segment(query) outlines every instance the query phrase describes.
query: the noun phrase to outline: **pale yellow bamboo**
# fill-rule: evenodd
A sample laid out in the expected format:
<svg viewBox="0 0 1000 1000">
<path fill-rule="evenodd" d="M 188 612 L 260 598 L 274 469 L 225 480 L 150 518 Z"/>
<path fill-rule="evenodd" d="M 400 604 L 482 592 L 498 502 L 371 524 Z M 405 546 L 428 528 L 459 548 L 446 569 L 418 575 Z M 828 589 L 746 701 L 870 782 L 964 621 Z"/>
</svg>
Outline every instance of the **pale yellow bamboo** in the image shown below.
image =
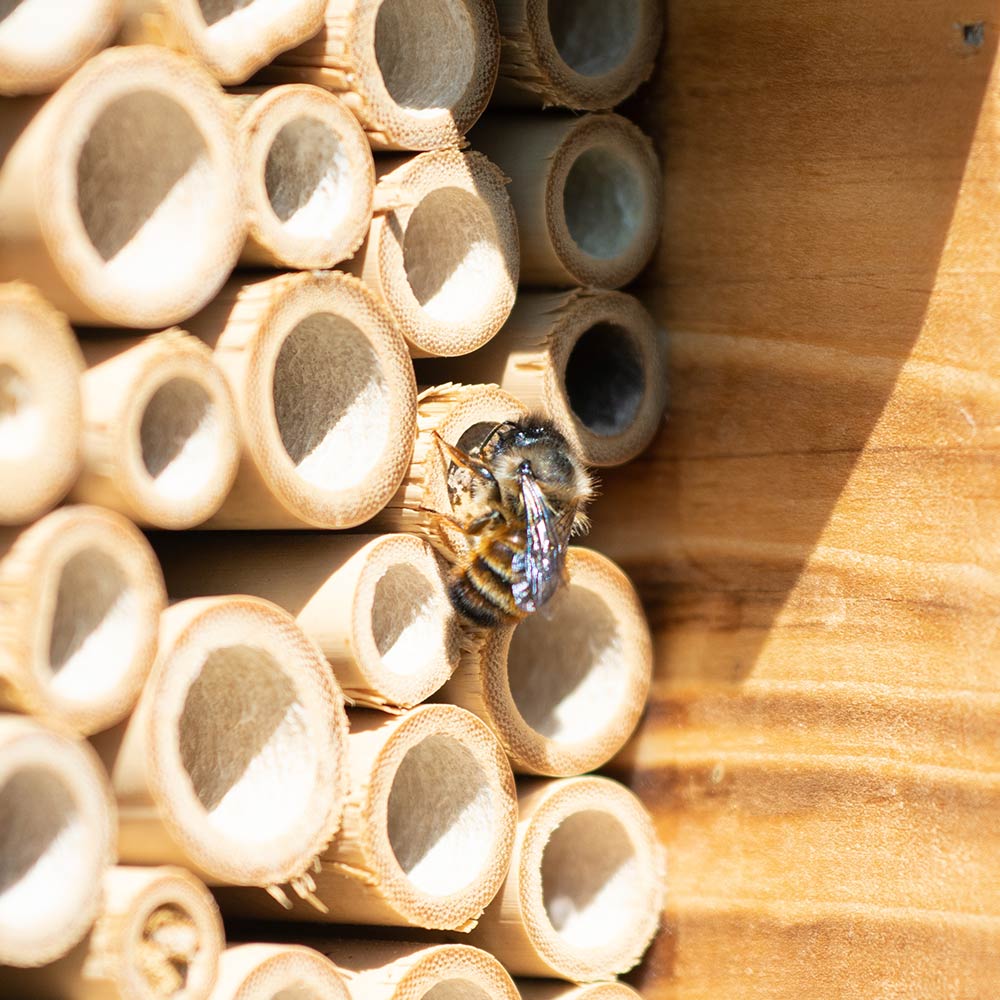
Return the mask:
<svg viewBox="0 0 1000 1000">
<path fill-rule="evenodd" d="M 89 934 L 57 962 L 38 968 L 21 970 L 0 967 L 0 997 L 43 997 L 52 1000 L 207 1000 L 216 979 L 219 957 L 225 943 L 222 924 L 215 901 L 204 885 L 186 870 L 174 867 L 140 868 L 111 867 L 103 877 L 104 903 Z"/>
<path fill-rule="evenodd" d="M 260 78 L 279 83 L 301 82 L 319 85 L 340 95 L 362 123 L 374 148 L 426 150 L 457 145 L 484 109 L 494 86 L 499 58 L 499 36 L 494 5 L 488 0 L 327 0 L 324 27 L 313 37 L 263 69 Z"/>
<path fill-rule="evenodd" d="M 554 105 L 579 110 L 610 109 L 630 95 L 651 73 L 663 30 L 662 4 L 657 0 L 624 0 L 614 3 L 603 0 L 496 0 L 502 40 L 502 57 L 494 100 L 495 105 L 536 107 Z"/>
<path fill-rule="evenodd" d="M 289 611 L 327 657 L 350 703 L 381 708 L 410 708 L 427 698 L 450 677 L 458 663 L 463 632 L 447 593 L 445 567 L 428 542 L 410 534 L 366 535 L 262 533 L 184 533 L 159 536 L 155 542 L 172 598 L 228 593 L 250 593 L 270 600 Z"/>
<path fill-rule="evenodd" d="M 0 714 L 0 941 L 0 966 L 31 967 L 56 960 L 82 939 L 101 906 L 100 882 L 107 867 L 113 862 L 115 850 L 115 806 L 103 768 L 90 747 L 46 729 L 25 717 Z"/>
<path fill-rule="evenodd" d="M 312 949 L 294 944 L 253 943 L 227 948 L 221 956 L 218 981 L 211 995 L 211 1000 L 351 1000 L 342 976 L 328 959 Z"/>
<path fill-rule="evenodd" d="M 121 515 L 94 507 L 81 505 L 60 508 L 26 528 L 0 530 L 0 708 L 32 713 L 56 725 L 89 735 L 119 721 L 133 707 L 156 652 L 157 620 L 166 599 L 157 561 L 140 531 Z"/>
<path fill-rule="evenodd" d="M 120 805 L 120 860 L 138 864 L 182 863 L 208 882 L 273 887 L 286 883 L 307 893 L 309 867 L 336 832 L 344 802 L 346 718 L 341 693 L 321 654 L 282 609 L 252 596 L 188 600 L 172 606 L 161 617 L 159 655 L 134 713 L 125 723 L 94 740 L 109 770 Z"/>
<path fill-rule="evenodd" d="M 81 461 L 81 400 L 79 383 L 84 364 L 76 340 L 64 316 L 48 304 L 32 287 L 17 282 L 0 285 L 0 485 L 0 525 L 26 523 L 42 515 L 62 498 L 78 474 Z"/>
<path fill-rule="evenodd" d="M 211 352 L 201 341 L 176 328 L 143 338 L 130 337 L 87 340 L 81 344 L 88 368 L 83 377 L 84 465 L 70 498 L 118 510 L 140 525 L 174 529 L 188 528 L 203 522 L 220 507 L 235 478 L 240 449 L 235 407 L 228 385 L 214 364 Z"/>
<path fill-rule="evenodd" d="M 87 59 L 110 41 L 119 25 L 122 0 L 75 0 L 71 3 L 60 3 L 56 0 L 9 0 L 3 5 L 0 21 L 0 95 L 8 96 L 45 93 L 53 90 Z"/>
<path fill-rule="evenodd" d="M 360 710 L 351 713 L 350 752 L 351 786 L 340 832 L 321 857 L 313 890 L 325 910 L 296 899 L 287 910 L 262 894 L 236 889 L 219 889 L 220 902 L 226 915 L 465 930 L 472 926 L 503 881 L 508 867 L 516 817 L 514 782 L 504 754 L 487 727 L 472 714 L 450 705 L 423 705 L 399 716 Z"/>
<path fill-rule="evenodd" d="M 543 979 L 517 979 L 516 985 L 522 1000 L 641 1000 L 641 995 L 626 983 L 615 981 L 586 984 L 582 985 Z"/>
<path fill-rule="evenodd" d="M 271 0 L 265 3 L 242 0 L 124 0 L 123 39 L 132 44 L 153 43 L 184 52 L 202 62 L 217 79 L 226 84 L 240 84 L 280 53 L 313 36 L 322 26 L 325 0 Z"/>
<path fill-rule="evenodd" d="M 208 526 L 221 528 L 352 527 L 372 517 L 393 495 L 410 461 L 415 430 L 415 382 L 405 343 L 386 312 L 356 278 L 336 272 L 307 272 L 250 280 L 245 277 L 230 282 L 208 308 L 185 325 L 209 345 L 235 396 L 244 448 L 234 488 Z"/>
<path fill-rule="evenodd" d="M 555 977 L 581 982 L 609 979 L 637 965 L 657 927 L 665 893 L 664 859 L 649 815 L 631 791 L 610 779 L 590 776 L 552 780 L 523 780 L 518 789 L 519 818 L 517 839 L 508 879 L 469 936 L 469 942 L 494 954 L 512 975 Z"/>
</svg>

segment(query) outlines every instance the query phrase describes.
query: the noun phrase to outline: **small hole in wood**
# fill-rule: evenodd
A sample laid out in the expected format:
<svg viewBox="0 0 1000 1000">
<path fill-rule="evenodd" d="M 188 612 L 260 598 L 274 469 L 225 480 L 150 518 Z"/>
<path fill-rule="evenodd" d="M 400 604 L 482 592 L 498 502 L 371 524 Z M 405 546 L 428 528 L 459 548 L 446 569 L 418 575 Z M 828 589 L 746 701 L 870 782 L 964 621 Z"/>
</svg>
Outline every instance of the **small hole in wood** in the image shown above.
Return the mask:
<svg viewBox="0 0 1000 1000">
<path fill-rule="evenodd" d="M 985 23 L 981 21 L 962 25 L 962 34 L 964 44 L 975 49 L 981 47 L 985 39 Z"/>
</svg>

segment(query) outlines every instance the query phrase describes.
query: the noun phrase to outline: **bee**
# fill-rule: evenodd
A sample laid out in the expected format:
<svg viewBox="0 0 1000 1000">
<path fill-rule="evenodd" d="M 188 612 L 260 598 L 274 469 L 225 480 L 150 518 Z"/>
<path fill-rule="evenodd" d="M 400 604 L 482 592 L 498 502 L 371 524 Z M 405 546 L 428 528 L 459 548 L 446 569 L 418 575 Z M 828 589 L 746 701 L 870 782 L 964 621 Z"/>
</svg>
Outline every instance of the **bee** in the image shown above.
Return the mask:
<svg viewBox="0 0 1000 1000">
<path fill-rule="evenodd" d="M 442 453 L 464 476 L 462 495 L 452 507 L 464 510 L 464 518 L 429 511 L 435 518 L 458 529 L 469 542 L 467 553 L 453 553 L 449 587 L 452 603 L 465 618 L 484 627 L 517 622 L 545 605 L 564 581 L 567 546 L 572 535 L 585 530 L 589 523 L 583 509 L 594 493 L 593 480 L 563 436 L 547 418 L 531 417 L 518 421 L 505 421 L 492 428 L 478 446 L 465 451 L 436 438 Z"/>
</svg>

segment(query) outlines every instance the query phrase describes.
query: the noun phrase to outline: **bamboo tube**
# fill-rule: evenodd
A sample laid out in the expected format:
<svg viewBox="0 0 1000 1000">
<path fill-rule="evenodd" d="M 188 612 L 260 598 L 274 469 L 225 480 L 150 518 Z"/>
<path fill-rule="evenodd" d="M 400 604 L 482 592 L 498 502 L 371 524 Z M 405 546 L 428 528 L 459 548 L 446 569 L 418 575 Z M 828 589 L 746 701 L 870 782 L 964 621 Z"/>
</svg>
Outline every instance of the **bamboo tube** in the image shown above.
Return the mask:
<svg viewBox="0 0 1000 1000">
<path fill-rule="evenodd" d="M 371 517 L 394 494 L 411 457 L 415 424 L 415 381 L 405 344 L 385 312 L 357 279 L 335 272 L 305 272 L 258 280 L 239 279 L 228 284 L 212 304 L 185 326 L 211 346 L 236 399 L 244 446 L 235 486 L 210 524 L 211 528 L 352 527 Z"/>
<path fill-rule="evenodd" d="M 124 40 L 132 44 L 155 43 L 183 52 L 199 60 L 223 84 L 241 84 L 277 55 L 314 35 L 323 23 L 324 0 L 279 0 L 268 3 L 256 3 L 243 0 L 125 0 Z"/>
<path fill-rule="evenodd" d="M 642 1000 L 641 995 L 625 983 L 617 981 L 593 983 L 581 985 L 544 979 L 517 979 L 516 985 L 522 1000 Z"/>
<path fill-rule="evenodd" d="M 81 403 L 79 383 L 83 362 L 76 340 L 64 316 L 50 306 L 34 289 L 21 283 L 0 284 L 0 484 L 0 524 L 26 523 L 38 518 L 60 500 L 78 474 L 81 460 Z"/>
<path fill-rule="evenodd" d="M 371 150 L 362 128 L 341 100 L 319 88 L 302 84 L 245 90 L 229 98 L 238 121 L 238 152 L 243 174 L 244 199 L 250 231 L 239 262 L 246 266 L 281 266 L 295 269 L 328 268 L 351 257 L 361 245 L 371 222 L 375 173 Z"/>
<path fill-rule="evenodd" d="M 350 995 L 341 975 L 330 961 L 316 951 L 300 945 L 253 943 L 226 948 L 221 958 L 218 979 L 210 1000 L 350 1000 Z"/>
<path fill-rule="evenodd" d="M 427 150 L 457 145 L 485 108 L 494 85 L 499 59 L 499 36 L 494 5 L 488 0 L 327 0 L 325 27 L 316 35 L 263 69 L 259 78 L 278 83 L 302 82 L 319 85 L 341 96 L 361 122 L 374 149 Z"/>
<path fill-rule="evenodd" d="M 548 415 L 586 464 L 601 467 L 620 465 L 634 458 L 648 445 L 660 428 L 667 399 L 667 349 L 664 335 L 638 300 L 623 292 L 577 290 L 559 293 L 522 292 L 501 335 L 472 355 L 443 363 L 423 361 L 417 365 L 420 380 L 430 381 L 445 375 L 466 382 L 495 382 L 534 410 Z"/>
<path fill-rule="evenodd" d="M 601 110 L 616 106 L 651 75 L 663 30 L 662 5 L 656 0 L 626 0 L 612 4 L 602 0 L 498 0 L 497 8 L 503 45 L 494 103 L 501 106 L 560 106 L 578 110 Z"/>
<path fill-rule="evenodd" d="M 70 494 L 72 499 L 101 505 L 123 513 L 137 524 L 174 529 L 188 528 L 204 521 L 220 507 L 235 478 L 240 448 L 234 404 L 227 383 L 213 363 L 211 351 L 200 341 L 175 328 L 143 338 L 128 337 L 84 341 L 81 345 L 88 369 L 83 377 L 84 467 Z"/>
<path fill-rule="evenodd" d="M 633 280 L 651 258 L 663 219 L 661 167 L 651 142 L 636 125 L 619 115 L 604 113 L 581 116 L 539 115 L 488 116 L 470 135 L 470 141 L 510 178 L 508 192 L 516 214 L 520 243 L 522 285 L 558 287 L 585 285 L 601 288 L 617 288 Z"/>
<path fill-rule="evenodd" d="M 550 613 L 529 616 L 515 626 L 474 630 L 459 666 L 435 699 L 455 703 L 475 713 L 494 730 L 517 772 L 557 776 L 575 775 L 601 767 L 623 746 L 639 721 L 649 692 L 652 667 L 652 639 L 637 595 L 626 575 L 610 560 L 593 550 L 573 546 L 567 559 L 568 582 L 551 601 Z"/>
<path fill-rule="evenodd" d="M 468 474 L 445 460 L 434 435 L 438 435 L 448 444 L 470 449 L 480 444 L 494 427 L 506 420 L 520 420 L 529 412 L 518 399 L 494 385 L 462 385 L 446 383 L 423 389 L 417 400 L 417 433 L 411 464 L 398 490 L 368 526 L 385 531 L 404 531 L 422 534 L 437 545 L 443 540 L 450 551 L 460 552 L 466 544 L 464 536 L 452 529 L 435 527 L 427 512 L 436 511 L 447 514 L 452 510 L 452 498 L 468 484 Z"/>
<path fill-rule="evenodd" d="M 469 942 L 493 953 L 512 975 L 556 977 L 582 982 L 612 978 L 637 964 L 657 929 L 665 892 L 664 860 L 649 816 L 630 790 L 607 778 L 589 776 L 556 780 L 529 780 L 518 784 L 519 819 L 517 840 L 508 879 L 469 937 Z"/>
<path fill-rule="evenodd" d="M 101 902 L 101 893 L 95 889 L 114 856 L 115 805 L 100 763 L 87 743 L 74 741 L 21 717 L 0 714 L 0 944 L 0 965 L 34 966 L 53 961 L 77 944 L 93 921 Z"/>
<path fill-rule="evenodd" d="M 476 349 L 496 335 L 514 305 L 519 271 L 516 222 L 502 173 L 481 154 L 439 150 L 407 158 L 391 158 L 377 165 L 376 205 L 387 206 L 374 216 L 366 242 L 349 266 L 386 306 L 406 339 L 413 357 L 460 355 Z"/>
<path fill-rule="evenodd" d="M 121 0 L 75 0 L 70 4 L 53 4 L 51 0 L 7 0 L 0 12 L 0 95 L 8 96 L 45 93 L 53 90 L 87 59 L 110 41 L 117 28 L 121 14 Z"/>
<path fill-rule="evenodd" d="M 108 50 L 95 56 L 50 98 L 16 98 L 5 103 L 0 134 L 0 279 L 21 278 L 32 283 L 75 323 L 151 328 L 167 326 L 192 314 L 210 300 L 235 264 L 245 234 L 235 176 L 234 139 L 217 84 L 195 62 L 154 47 Z"/>
<path fill-rule="evenodd" d="M 0 708 L 33 713 L 54 724 L 90 735 L 119 721 L 133 706 L 155 656 L 157 619 L 166 599 L 160 569 L 142 533 L 119 514 L 88 506 L 72 506 L 60 508 L 24 529 L 0 530 Z"/>
<path fill-rule="evenodd" d="M 442 686 L 458 664 L 463 631 L 449 599 L 443 565 L 428 542 L 409 534 L 368 535 L 292 534 L 183 534 L 164 536 L 156 541 L 171 596 L 179 599 L 215 593 L 247 593 L 266 598 L 289 611 L 327 657 L 347 698 L 354 704 L 380 708 L 413 707 Z"/>
<path fill-rule="evenodd" d="M 132 717 L 96 740 L 120 802 L 120 859 L 127 864 L 177 863 L 192 869 L 210 884 L 228 883 L 275 888 L 284 882 L 307 894 L 307 869 L 337 830 L 343 801 L 346 720 L 341 693 L 320 654 L 284 611 L 252 596 L 189 600 L 172 606 L 161 617 L 159 656 Z"/>
<path fill-rule="evenodd" d="M 464 930 L 472 926 L 497 891 L 507 872 L 516 819 L 515 787 L 507 760 L 489 729 L 472 714 L 450 705 L 423 705 L 399 717 L 361 710 L 352 712 L 349 743 L 351 784 L 341 831 L 320 859 L 313 892 L 324 905 L 323 911 L 297 900 L 285 911 L 274 900 L 239 889 L 220 889 L 218 895 L 225 915 Z"/>
<path fill-rule="evenodd" d="M 60 960 L 40 968 L 25 970 L 0 968 L 0 996 L 39 997 L 49 1000 L 207 1000 L 214 984 L 220 954 L 224 946 L 224 934 L 217 906 L 205 886 L 184 869 L 171 867 L 153 868 L 111 867 L 103 877 L 104 902 L 91 932 Z"/>
</svg>

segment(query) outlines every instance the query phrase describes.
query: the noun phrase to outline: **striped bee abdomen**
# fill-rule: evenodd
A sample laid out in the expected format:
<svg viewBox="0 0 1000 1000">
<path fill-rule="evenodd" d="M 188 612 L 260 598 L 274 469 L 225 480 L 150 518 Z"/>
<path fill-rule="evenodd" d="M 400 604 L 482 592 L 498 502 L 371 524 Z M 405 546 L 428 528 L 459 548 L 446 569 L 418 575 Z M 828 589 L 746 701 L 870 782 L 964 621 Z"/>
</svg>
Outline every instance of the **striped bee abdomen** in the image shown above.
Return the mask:
<svg viewBox="0 0 1000 1000">
<path fill-rule="evenodd" d="M 518 551 L 505 540 L 496 536 L 482 539 L 479 547 L 471 553 L 466 564 L 455 571 L 449 586 L 451 599 L 460 612 L 476 624 L 489 627 L 521 620 L 525 615 L 517 606 L 511 590 L 514 574 L 511 565 Z"/>
</svg>

